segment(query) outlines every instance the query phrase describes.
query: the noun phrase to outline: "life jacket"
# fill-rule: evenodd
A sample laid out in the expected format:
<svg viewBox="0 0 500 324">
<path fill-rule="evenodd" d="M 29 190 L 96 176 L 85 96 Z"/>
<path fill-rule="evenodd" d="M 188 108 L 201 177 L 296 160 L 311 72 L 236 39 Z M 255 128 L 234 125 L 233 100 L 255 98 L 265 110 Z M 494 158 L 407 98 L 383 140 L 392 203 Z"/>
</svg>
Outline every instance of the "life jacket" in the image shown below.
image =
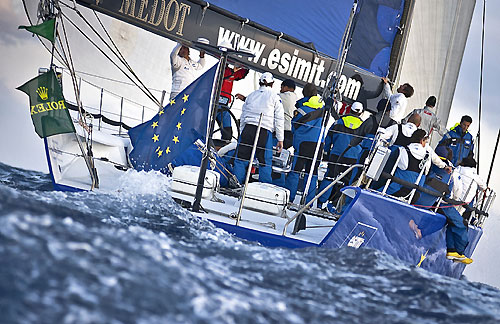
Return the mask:
<svg viewBox="0 0 500 324">
<path fill-rule="evenodd" d="M 301 143 L 305 141 L 310 142 L 317 142 L 320 134 L 322 125 L 324 110 L 323 111 L 324 103 L 319 95 L 318 96 L 306 97 L 298 101 L 296 105 L 296 114 L 292 121 L 293 143 L 294 148 L 298 149 Z"/>
<path fill-rule="evenodd" d="M 409 148 L 405 146 L 404 148 L 408 155 L 408 165 L 406 170 L 396 169 L 394 176 L 398 178 L 406 181 L 411 183 L 415 183 L 424 167 L 424 160 L 426 160 L 428 156 L 428 152 L 423 159 L 416 158 L 411 152 Z M 387 193 L 391 195 L 399 191 L 403 186 L 392 181 L 387 191 Z M 422 176 L 419 181 L 418 185 L 423 185 L 425 181 L 425 175 L 422 174 Z M 412 190 L 406 187 L 405 194 L 401 194 L 404 196 Z"/>
<path fill-rule="evenodd" d="M 362 121 L 358 116 L 350 115 L 345 115 L 340 118 L 331 128 L 325 140 L 325 151 L 331 155 L 335 155 L 339 156 L 343 154 L 345 158 L 357 159 L 361 151 L 361 147 L 359 145 L 351 148 L 345 152 L 349 145 L 353 136 L 358 134 L 362 123 Z"/>
<path fill-rule="evenodd" d="M 402 124 L 398 124 L 398 135 L 394 143 L 394 145 L 402 146 L 406 147 L 410 142 L 411 136 L 409 137 L 404 135 L 402 129 Z"/>
<path fill-rule="evenodd" d="M 429 174 L 426 178 L 426 180 L 423 186 L 424 188 L 435 191 L 437 193 L 441 193 L 445 192 L 448 197 L 454 184 L 452 180 L 450 182 L 451 174 L 448 174 L 444 168 L 442 169 L 436 166 L 437 165 L 432 165 L 431 170 Z M 417 199 L 416 205 L 429 208 L 431 206 L 440 198 L 438 197 L 421 192 L 418 201 Z"/>
<path fill-rule="evenodd" d="M 453 152 L 453 156 L 451 162 L 456 166 L 466 157 L 472 154 L 474 148 L 472 135 L 468 131 L 464 134 L 461 128 L 458 123 L 448 131 L 443 137 L 437 146 L 444 145 L 450 148 Z"/>
<path fill-rule="evenodd" d="M 226 67 L 224 73 L 223 83 L 222 85 L 221 92 L 221 96 L 222 96 L 228 99 L 228 106 L 231 101 L 231 95 L 233 86 L 233 82 L 245 78 L 249 71 L 249 70 L 244 68 L 240 69 L 235 72 L 234 71 L 234 70 L 228 67 Z"/>
</svg>

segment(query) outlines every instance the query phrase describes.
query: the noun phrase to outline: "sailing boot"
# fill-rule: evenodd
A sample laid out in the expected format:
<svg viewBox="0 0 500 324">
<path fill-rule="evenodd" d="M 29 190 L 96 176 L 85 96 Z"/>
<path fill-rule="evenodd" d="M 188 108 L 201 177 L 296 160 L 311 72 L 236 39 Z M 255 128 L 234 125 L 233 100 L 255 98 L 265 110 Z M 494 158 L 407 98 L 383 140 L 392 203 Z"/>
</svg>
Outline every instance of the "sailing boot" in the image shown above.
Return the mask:
<svg viewBox="0 0 500 324">
<path fill-rule="evenodd" d="M 455 262 L 458 262 L 466 264 L 470 264 L 474 261 L 470 258 L 469 258 L 462 254 L 460 254 L 457 252 L 447 252 L 446 257 L 449 260 L 451 260 Z"/>
</svg>

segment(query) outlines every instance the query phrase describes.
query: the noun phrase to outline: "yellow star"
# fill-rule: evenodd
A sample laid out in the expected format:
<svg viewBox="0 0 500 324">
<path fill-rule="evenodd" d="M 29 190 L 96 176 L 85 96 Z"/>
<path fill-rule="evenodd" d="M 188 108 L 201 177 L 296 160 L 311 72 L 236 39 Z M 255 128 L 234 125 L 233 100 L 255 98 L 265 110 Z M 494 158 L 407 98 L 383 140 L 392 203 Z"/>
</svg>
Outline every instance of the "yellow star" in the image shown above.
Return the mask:
<svg viewBox="0 0 500 324">
<path fill-rule="evenodd" d="M 178 136 L 174 136 L 173 141 L 176 143 L 180 142 L 179 141 Z"/>
<path fill-rule="evenodd" d="M 160 117 L 164 112 L 164 111 L 162 108 L 159 112 Z"/>
<path fill-rule="evenodd" d="M 167 147 L 165 151 L 166 154 L 169 154 L 171 150 L 170 151 L 170 147 Z"/>
<path fill-rule="evenodd" d="M 161 156 L 163 152 L 164 151 L 160 150 L 157 152 L 158 158 L 161 157 Z"/>
<path fill-rule="evenodd" d="M 158 126 L 158 122 L 154 122 L 153 121 L 152 126 L 153 129 Z"/>
<path fill-rule="evenodd" d="M 182 99 L 183 99 L 184 102 L 187 102 L 188 100 L 189 95 L 185 94 Z"/>
<path fill-rule="evenodd" d="M 425 260 L 429 250 L 428 250 L 424 253 L 426 254 L 421 254 L 420 260 L 418 264 L 417 263 L 416 267 L 420 267 L 423 261 Z"/>
<path fill-rule="evenodd" d="M 175 99 L 171 99 L 170 101 L 170 105 L 174 105 L 175 103 Z"/>
<path fill-rule="evenodd" d="M 181 115 L 183 115 L 185 113 L 186 109 L 187 108 L 183 108 L 181 111 Z"/>
<path fill-rule="evenodd" d="M 155 134 L 154 135 L 152 138 L 154 142 L 160 141 L 159 140 L 159 135 Z"/>
<path fill-rule="evenodd" d="M 181 122 L 178 122 L 176 126 L 176 127 L 179 131 L 181 128 Z"/>
<path fill-rule="evenodd" d="M 155 151 L 156 152 L 158 152 L 160 150 L 160 146 L 159 145 Z"/>
</svg>

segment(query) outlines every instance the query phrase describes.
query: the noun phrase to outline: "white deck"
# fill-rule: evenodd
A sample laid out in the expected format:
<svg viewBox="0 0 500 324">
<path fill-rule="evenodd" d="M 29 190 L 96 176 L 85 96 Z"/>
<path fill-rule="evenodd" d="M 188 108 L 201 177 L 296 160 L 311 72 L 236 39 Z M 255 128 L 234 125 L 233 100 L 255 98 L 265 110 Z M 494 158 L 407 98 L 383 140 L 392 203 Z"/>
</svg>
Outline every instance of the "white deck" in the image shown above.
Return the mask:
<svg viewBox="0 0 500 324">
<path fill-rule="evenodd" d="M 286 222 L 295 215 L 295 211 L 286 210 L 286 214 L 287 218 L 271 215 L 250 210 L 243 208 L 239 226 L 245 228 L 274 235 L 281 236 Z M 240 202 L 237 198 L 216 194 L 217 198 L 222 199 L 224 203 L 202 199 L 201 206 L 209 213 L 192 213 L 202 218 L 232 225 L 236 225 L 236 220 L 230 217 L 231 214 L 237 214 Z M 334 221 L 307 214 L 307 228 L 294 235 L 291 234 L 295 223 L 295 219 L 287 226 L 286 237 L 316 244 L 319 244 L 330 231 L 335 223 Z M 192 203 L 195 197 L 176 192 L 169 191 L 170 196 Z M 270 226 L 274 224 L 275 229 Z"/>
</svg>

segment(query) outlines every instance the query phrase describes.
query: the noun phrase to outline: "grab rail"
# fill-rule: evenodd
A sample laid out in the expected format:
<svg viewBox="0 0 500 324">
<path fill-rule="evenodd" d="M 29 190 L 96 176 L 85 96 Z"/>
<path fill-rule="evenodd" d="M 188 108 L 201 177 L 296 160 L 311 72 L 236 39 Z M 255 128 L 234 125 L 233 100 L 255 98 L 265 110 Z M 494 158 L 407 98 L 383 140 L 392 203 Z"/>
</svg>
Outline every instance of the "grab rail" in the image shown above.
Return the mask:
<svg viewBox="0 0 500 324">
<path fill-rule="evenodd" d="M 310 201 L 306 204 L 291 218 L 287 221 L 284 227 L 282 234 L 282 236 L 286 236 L 286 230 L 288 226 L 292 221 L 296 220 L 296 218 L 303 214 L 306 209 L 310 206 L 325 193 L 332 187 L 337 183 L 354 168 L 363 167 L 363 164 L 355 164 L 353 165 L 352 165 L 345 171 L 335 178 L 336 179 L 326 187 L 319 193 Z"/>
</svg>

